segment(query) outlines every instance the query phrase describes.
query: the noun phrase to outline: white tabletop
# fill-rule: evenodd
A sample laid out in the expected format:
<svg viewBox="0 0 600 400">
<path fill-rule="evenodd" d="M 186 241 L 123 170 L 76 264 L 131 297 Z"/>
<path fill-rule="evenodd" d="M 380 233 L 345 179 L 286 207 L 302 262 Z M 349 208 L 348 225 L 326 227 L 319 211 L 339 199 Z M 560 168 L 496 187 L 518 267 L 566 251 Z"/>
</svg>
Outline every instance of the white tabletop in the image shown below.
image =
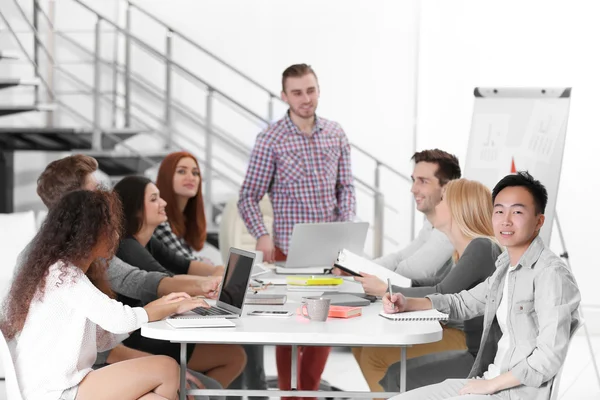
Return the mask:
<svg viewBox="0 0 600 400">
<path fill-rule="evenodd" d="M 366 346 L 401 346 L 434 342 L 442 340 L 442 330 L 439 322 L 391 321 L 379 316 L 382 306 L 380 301 L 362 308 L 362 316 L 348 319 L 329 318 L 326 322 L 312 321 L 295 313 L 300 306 L 302 297 L 319 295 L 319 292 L 286 292 L 285 287 L 268 288 L 264 293 L 285 293 L 289 298 L 284 306 L 245 306 L 242 318 L 230 320 L 236 324 L 236 328 L 191 328 L 179 329 L 173 328 L 164 321 L 153 322 L 142 326 L 141 336 L 180 343 L 220 343 L 298 345 Z M 291 310 L 295 314 L 290 317 L 261 317 L 247 316 L 246 314 L 254 310 L 271 310 Z M 349 281 L 341 285 L 340 291 L 353 292 L 360 291 L 360 285 Z"/>
</svg>

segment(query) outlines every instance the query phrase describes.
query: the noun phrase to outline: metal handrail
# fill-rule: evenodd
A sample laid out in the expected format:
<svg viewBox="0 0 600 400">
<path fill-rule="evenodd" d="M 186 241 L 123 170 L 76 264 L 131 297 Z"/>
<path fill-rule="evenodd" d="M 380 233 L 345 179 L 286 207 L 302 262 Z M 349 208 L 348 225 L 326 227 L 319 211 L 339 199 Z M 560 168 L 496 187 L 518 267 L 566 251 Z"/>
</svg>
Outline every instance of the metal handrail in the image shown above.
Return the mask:
<svg viewBox="0 0 600 400">
<path fill-rule="evenodd" d="M 71 73 L 61 68 L 56 68 L 63 74 L 77 84 L 84 87 L 90 88 L 90 86 Z M 232 187 L 237 189 L 240 183 L 236 181 L 232 178 L 222 173 L 213 170 L 213 174 L 222 178 Z M 160 131 L 153 128 L 135 116 L 134 117 L 147 131 L 158 134 L 160 136 L 164 137 L 164 134 Z M 140 154 L 121 140 L 119 140 L 119 144 L 134 152 L 150 164 L 154 164 L 153 160 Z M 92 124 L 92 121 L 88 119 L 79 112 L 75 111 L 80 119 Z M 100 97 L 110 103 L 111 99 L 105 94 Z M 113 135 L 108 132 L 104 131 L 105 134 L 115 139 L 121 139 Z M 218 161 L 225 163 L 225 160 L 218 157 L 214 156 Z M 184 147 L 175 142 L 178 147 L 182 148 Z M 122 106 L 116 106 L 122 109 Z M 148 114 L 150 117 L 152 114 Z M 198 145 L 199 148 L 202 147 Z"/>
<path fill-rule="evenodd" d="M 364 192 L 367 192 L 371 195 L 377 194 L 376 189 L 369 184 L 359 178 L 354 179 L 363 186 L 357 186 L 358 190 L 363 189 Z M 65 74 L 76 83 L 83 87 L 90 88 L 90 86 L 69 72 L 62 68 L 57 67 L 58 70 Z M 90 54 L 90 52 L 74 40 L 70 38 L 66 35 L 62 35 L 58 30 L 57 32 L 60 36 L 67 40 L 82 51 Z M 148 117 L 160 123 L 162 122 L 159 117 L 139 106 L 140 111 Z M 155 133 L 164 138 L 166 135 L 160 131 L 152 128 L 140 119 L 136 118 L 145 128 Z M 384 207 L 395 213 L 399 213 L 397 210 L 385 202 Z M 214 159 L 224 163 L 224 160 L 217 156 L 213 155 Z M 110 66 L 111 63 L 106 60 L 102 60 L 102 64 Z M 101 99 L 110 101 L 106 94 L 103 94 Z M 245 155 L 249 155 L 251 150 L 250 148 L 246 148 Z M 237 186 L 238 183 L 230 179 L 230 183 Z M 117 63 L 113 65 L 122 68 L 124 67 Z M 201 125 L 197 120 L 193 120 L 196 124 Z M 243 174 L 238 171 L 233 171 L 239 173 L 243 179 Z M 177 143 L 178 147 L 183 147 Z M 391 239 L 386 237 L 387 241 Z M 121 110 L 123 107 L 118 106 Z M 151 93 L 155 95 L 157 93 Z M 219 138 L 222 140 L 225 138 Z"/>
<path fill-rule="evenodd" d="M 70 113 L 77 118 L 92 126 L 93 122 L 74 109 L 57 98 L 54 92 L 46 80 L 39 73 L 37 76 L 52 100 L 56 104 Z M 23 53 L 30 63 L 37 70 L 38 65 L 31 57 L 23 45 L 17 34 L 13 30 L 4 13 L 0 12 L 0 17 L 4 22 Z M 122 143 L 124 147 L 138 155 L 142 159 L 150 163 L 154 163 L 151 159 L 139 153 L 125 143 L 116 135 L 105 131 L 104 134 L 116 141 Z M 42 47 L 46 53 L 50 54 L 39 38 L 39 34 L 35 28 L 31 24 L 27 18 L 24 19 L 30 27 L 35 38 L 36 43 Z M 19 9 L 22 16 L 26 16 L 26 15 L 16 0 L 13 0 L 17 8 Z M 54 63 L 53 57 L 48 58 Z"/>
<path fill-rule="evenodd" d="M 124 74 L 126 81 L 125 107 L 113 107 L 113 116 L 117 108 L 125 110 L 126 120 L 128 122 L 131 109 L 129 82 L 133 82 L 165 103 L 165 119 L 160 119 L 153 115 L 153 119 L 162 124 L 167 132 L 167 143 L 172 143 L 172 132 L 175 132 L 171 122 L 171 108 L 206 130 L 206 165 L 209 172 L 208 176 L 221 175 L 212 166 L 212 159 L 222 162 L 218 157 L 213 157 L 211 141 L 214 136 L 245 154 L 249 154 L 252 149 L 243 143 L 234 143 L 227 139 L 228 134 L 223 129 L 216 129 L 212 120 L 212 101 L 217 97 L 229 103 L 239 115 L 253 118 L 255 122 L 269 124 L 272 111 L 272 99 L 281 99 L 265 87 L 205 49 L 185 35 L 169 26 L 131 1 L 127 2 L 130 6 L 164 26 L 167 30 L 167 50 L 164 54 L 150 44 L 131 32 L 129 8 L 127 29 L 124 29 L 107 17 L 98 12 L 81 0 L 72 1 L 96 16 L 96 50 L 93 54 L 96 73 L 93 91 L 95 104 L 99 104 L 100 99 L 104 100 L 105 95 L 100 92 L 99 69 L 102 64 L 113 68 L 114 74 Z M 269 98 L 269 120 L 264 117 L 210 84 L 198 75 L 173 59 L 170 50 L 172 36 L 179 37 L 268 94 Z M 143 81 L 135 78 L 127 64 L 123 67 L 116 61 L 111 63 L 99 57 L 99 36 L 101 32 L 101 22 L 111 26 L 115 33 L 123 35 L 127 41 L 136 44 L 153 56 L 165 63 L 167 72 L 167 87 L 164 100 L 151 84 L 145 86 Z M 375 256 L 381 253 L 383 240 L 388 238 L 383 233 L 383 209 L 397 211 L 386 203 L 379 185 L 379 174 L 382 167 L 409 183 L 411 179 L 359 146 L 351 143 L 352 147 L 375 162 L 375 186 L 369 184 L 355 176 L 356 183 L 370 191 L 375 201 L 374 218 L 375 243 L 380 243 L 374 249 Z M 171 99 L 170 84 L 170 71 L 175 71 L 195 85 L 201 85 L 207 92 L 207 115 L 204 124 L 199 114 Z M 166 135 L 162 130 L 151 129 L 164 139 Z M 98 132 L 99 117 L 95 115 L 93 123 Z M 207 198 L 211 197 L 209 184 L 212 179 L 207 179 Z M 51 21 L 41 8 L 37 9 L 52 25 Z M 36 41 L 46 50 L 37 37 L 36 31 Z M 123 142 L 124 147 L 136 152 Z M 114 88 L 113 96 L 119 95 Z M 98 106 L 95 112 L 99 115 Z M 66 34 L 61 37 L 67 38 Z"/>
<path fill-rule="evenodd" d="M 146 16 L 162 26 L 172 34 L 176 35 L 186 42 L 215 60 L 225 67 L 232 71 L 266 93 L 271 98 L 283 102 L 278 95 L 271 91 L 265 86 L 259 83 L 247 75 L 210 51 L 200 45 L 189 37 L 130 0 L 126 0 L 128 4 Z M 411 182 L 409 177 L 379 159 L 358 145 L 351 143 L 351 146 L 360 152 L 366 155 L 380 165 L 406 181 Z M 236 106 L 241 106 L 241 108 L 258 118 L 263 122 L 268 123 L 272 122 L 264 118 L 259 116 L 233 100 L 233 102 Z M 181 69 L 187 74 L 200 80 L 197 76 L 187 69 Z M 95 12 L 92 8 L 86 5 L 80 0 L 74 0 L 89 9 L 90 11 Z M 223 93 L 213 87 L 216 92 L 222 95 Z M 232 100 L 229 96 L 225 97 L 230 101 Z M 96 15 L 101 16 L 97 12 Z"/>
<path fill-rule="evenodd" d="M 167 62 L 171 65 L 203 85 L 208 90 L 212 90 L 216 94 L 233 104 L 245 112 L 251 115 L 260 121 L 269 124 L 268 120 L 257 114 L 222 91 L 209 84 L 196 74 L 175 61 L 171 58 L 166 56 L 145 41 L 127 31 L 126 29 L 122 28 L 105 16 L 101 14 L 80 0 L 72 0 L 80 5 L 92 13 L 98 18 L 111 26 L 121 34 L 130 39 L 150 53 L 161 60 Z"/>
<path fill-rule="evenodd" d="M 187 75 L 222 97 L 253 116 L 260 121 L 267 124 L 271 122 L 257 114 L 232 98 L 228 95 L 211 85 L 190 70 L 169 58 L 141 39 L 120 27 L 107 17 L 101 14 L 89 6 L 81 0 L 72 0 L 74 1 L 113 27 L 118 32 L 130 38 L 157 57 L 177 68 Z M 267 88 L 222 59 L 203 47 L 181 32 L 147 11 L 132 1 L 127 0 L 128 4 L 167 29 L 169 31 L 197 49 L 203 52 L 243 78 L 265 92 L 271 97 L 281 100 L 278 96 Z M 351 143 L 351 146 L 397 176 L 410 183 L 412 179 L 400 172 L 388 164 L 382 161 L 372 154 L 356 144 Z M 51 23 L 47 15 L 40 9 L 41 14 L 44 16 L 48 23 Z M 51 57 L 45 48 L 47 56 Z M 19 8 L 24 15 L 22 8 Z"/>
<path fill-rule="evenodd" d="M 267 88 L 249 76 L 225 61 L 210 51 L 206 49 L 181 32 L 136 4 L 132 1 L 128 0 L 128 4 L 159 24 L 197 49 L 203 52 L 224 66 L 265 92 L 271 97 L 278 98 L 278 95 L 272 92 Z"/>
<path fill-rule="evenodd" d="M 248 156 L 250 153 L 251 149 L 240 142 L 220 128 L 214 126 L 215 132 L 219 133 L 218 138 L 241 153 Z M 141 88 L 156 98 L 161 99 L 159 94 L 160 90 L 157 86 L 148 81 L 139 74 L 131 73 L 132 81 Z M 206 126 L 200 120 L 200 116 L 183 104 L 175 100 L 172 100 L 175 110 L 194 122 L 197 125 L 203 128 Z M 67 35 L 60 31 L 55 31 L 57 35 L 64 39 L 81 51 L 93 57 L 92 52 L 87 49 L 75 40 L 71 38 Z M 121 75 L 125 75 L 125 67 L 118 63 L 108 61 L 104 59 L 99 59 L 102 64 L 111 68 L 115 67 Z M 160 131 L 155 132 L 166 138 L 166 135 Z M 156 121 L 159 118 L 154 114 L 150 114 Z M 67 71 L 63 68 L 55 67 L 63 72 Z M 125 107 L 119 107 L 122 111 Z"/>
</svg>

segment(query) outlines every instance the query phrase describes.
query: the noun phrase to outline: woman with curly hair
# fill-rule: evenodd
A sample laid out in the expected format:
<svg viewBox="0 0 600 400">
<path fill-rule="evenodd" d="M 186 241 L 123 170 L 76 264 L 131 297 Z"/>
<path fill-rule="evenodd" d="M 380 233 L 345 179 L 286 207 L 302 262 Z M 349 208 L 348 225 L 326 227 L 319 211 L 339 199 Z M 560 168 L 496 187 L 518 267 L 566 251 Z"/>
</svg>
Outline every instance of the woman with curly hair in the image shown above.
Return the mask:
<svg viewBox="0 0 600 400">
<path fill-rule="evenodd" d="M 19 267 L 4 306 L 3 318 L 0 326 L 11 347 L 20 389 L 25 400 L 126 399 L 175 399 L 177 395 L 179 370 L 177 363 L 169 357 L 151 356 L 116 363 L 95 371 L 91 368 L 98 352 L 112 348 L 132 331 L 149 321 L 157 320 L 201 306 L 208 307 L 204 301 L 191 298 L 185 293 L 173 293 L 148 304 L 144 308 L 126 306 L 109 297 L 105 275 L 107 260 L 113 256 L 119 241 L 122 213 L 117 196 L 108 192 L 80 190 L 67 194 L 50 211 L 43 225 L 31 244 L 23 264 Z"/>
</svg>

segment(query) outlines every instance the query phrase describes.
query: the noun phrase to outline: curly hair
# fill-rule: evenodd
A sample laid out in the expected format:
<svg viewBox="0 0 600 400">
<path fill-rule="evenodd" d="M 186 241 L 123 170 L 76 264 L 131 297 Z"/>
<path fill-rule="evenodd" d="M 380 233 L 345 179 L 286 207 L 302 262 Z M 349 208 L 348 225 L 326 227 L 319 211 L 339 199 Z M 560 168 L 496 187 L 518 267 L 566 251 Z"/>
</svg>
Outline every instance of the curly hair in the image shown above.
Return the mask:
<svg viewBox="0 0 600 400">
<path fill-rule="evenodd" d="M 104 291 L 109 287 L 106 276 L 107 262 L 114 254 L 119 243 L 122 220 L 121 206 L 117 195 L 111 192 L 78 190 L 65 195 L 50 211 L 38 233 L 28 247 L 24 262 L 17 270 L 8 295 L 5 301 L 0 328 L 8 340 L 14 338 L 23 328 L 32 302 L 43 300 L 49 268 L 60 261 L 61 281 L 68 276 L 67 265 L 72 264 L 80 267 L 79 263 L 83 262 L 101 246 L 106 246 L 107 253 L 105 258 L 94 260 L 87 270 L 82 268 L 96 287 Z"/>
</svg>

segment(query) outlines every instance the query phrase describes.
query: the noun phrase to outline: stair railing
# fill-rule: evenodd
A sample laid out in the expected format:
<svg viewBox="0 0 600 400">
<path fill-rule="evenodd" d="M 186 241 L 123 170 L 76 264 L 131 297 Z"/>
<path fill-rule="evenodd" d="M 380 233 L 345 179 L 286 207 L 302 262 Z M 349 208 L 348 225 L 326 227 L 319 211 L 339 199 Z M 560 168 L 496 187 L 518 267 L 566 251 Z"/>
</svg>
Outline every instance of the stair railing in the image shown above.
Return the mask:
<svg viewBox="0 0 600 400">
<path fill-rule="evenodd" d="M 109 18 L 102 15 L 81 0 L 72 0 L 96 16 L 94 35 L 94 84 L 92 89 L 95 113 L 91 122 L 94 128 L 94 148 L 101 149 L 101 134 L 99 113 L 102 94 L 100 90 L 101 65 L 111 64 L 100 57 L 101 33 L 104 23 L 125 39 L 125 62 L 122 67 L 115 61 L 113 66 L 115 72 L 124 76 L 125 85 L 125 107 L 117 107 L 123 111 L 126 126 L 131 126 L 132 119 L 141 120 L 134 117 L 132 111 L 132 84 L 139 85 L 140 81 L 131 70 L 131 44 L 139 46 L 156 58 L 164 62 L 166 74 L 166 88 L 164 92 L 164 116 L 162 120 L 164 131 L 153 129 L 153 131 L 163 137 L 169 148 L 178 144 L 173 137 L 174 132 L 172 115 L 173 111 L 185 114 L 183 106 L 172 99 L 172 73 L 176 72 L 187 78 L 192 83 L 203 88 L 206 92 L 206 112 L 204 120 L 196 113 L 186 110 L 189 118 L 195 114 L 196 119 L 195 123 L 204 128 L 206 135 L 206 144 L 204 149 L 206 158 L 205 165 L 207 211 L 212 213 L 212 177 L 215 172 L 213 162 L 213 140 L 227 140 L 228 134 L 214 124 L 213 103 L 215 98 L 222 100 L 231 108 L 259 125 L 264 126 L 273 120 L 274 104 L 281 101 L 278 96 L 271 92 L 265 87 L 204 48 L 180 32 L 165 23 L 133 2 L 127 0 L 126 25 L 124 29 Z M 195 73 L 174 60 L 171 52 L 174 38 L 179 38 L 218 62 L 267 94 L 269 99 L 266 118 L 262 116 L 227 94 L 211 85 Z M 384 225 L 385 209 L 394 210 L 386 202 L 381 189 L 380 174 L 384 168 L 401 180 L 411 182 L 410 178 L 388 165 L 360 147 L 352 144 L 353 148 L 375 162 L 373 186 L 355 176 L 358 186 L 370 193 L 374 200 L 373 215 L 373 255 L 378 256 L 382 254 L 384 239 L 396 242 L 384 234 Z M 164 54 L 131 32 L 131 13 L 135 9 L 166 28 L 165 40 L 166 50 Z M 34 7 L 34 14 L 41 13 L 51 25 L 50 20 L 40 7 Z M 39 46 L 46 50 L 36 33 L 35 48 Z M 410 236 L 414 231 L 414 209 L 412 209 L 411 227 Z M 56 100 L 65 110 L 76 111 L 60 102 Z M 250 149 L 243 143 L 237 141 L 240 148 Z M 126 148 L 137 154 L 138 152 L 123 144 Z M 21 13 L 26 16 L 20 6 Z M 30 60 L 34 66 L 38 64 Z"/>
</svg>

